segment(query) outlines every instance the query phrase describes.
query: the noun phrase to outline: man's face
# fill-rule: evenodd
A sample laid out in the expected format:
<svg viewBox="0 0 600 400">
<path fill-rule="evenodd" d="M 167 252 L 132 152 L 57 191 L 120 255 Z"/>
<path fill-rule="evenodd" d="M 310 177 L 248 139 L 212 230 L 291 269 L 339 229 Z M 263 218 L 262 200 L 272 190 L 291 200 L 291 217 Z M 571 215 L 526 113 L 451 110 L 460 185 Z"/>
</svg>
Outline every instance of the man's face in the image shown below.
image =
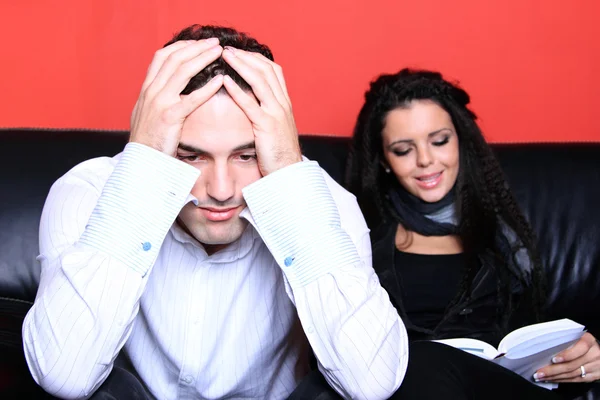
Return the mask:
<svg viewBox="0 0 600 400">
<path fill-rule="evenodd" d="M 191 192 L 198 200 L 198 206 L 188 202 L 179 215 L 179 223 L 195 238 L 204 245 L 207 253 L 212 254 L 240 238 L 247 224 L 239 215 L 246 205 L 242 195 L 242 189 L 261 178 L 254 147 L 254 136 L 251 122 L 228 94 L 218 93 L 188 116 L 183 125 L 177 158 L 199 169 L 201 173 Z"/>
</svg>

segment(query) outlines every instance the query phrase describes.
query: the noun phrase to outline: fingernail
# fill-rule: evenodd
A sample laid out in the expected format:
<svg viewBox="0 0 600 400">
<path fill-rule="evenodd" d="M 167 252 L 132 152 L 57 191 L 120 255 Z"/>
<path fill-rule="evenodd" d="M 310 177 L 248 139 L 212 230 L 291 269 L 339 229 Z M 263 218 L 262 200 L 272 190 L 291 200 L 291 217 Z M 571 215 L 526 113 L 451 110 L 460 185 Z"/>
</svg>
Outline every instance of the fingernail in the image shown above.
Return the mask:
<svg viewBox="0 0 600 400">
<path fill-rule="evenodd" d="M 206 40 L 206 43 L 209 44 L 215 44 L 219 43 L 219 39 L 217 38 L 210 38 Z"/>
<path fill-rule="evenodd" d="M 225 46 L 225 50 L 230 51 L 228 52 L 232 52 L 230 53 L 235 56 L 235 50 L 234 48 L 229 46 Z"/>
<path fill-rule="evenodd" d="M 565 360 L 561 357 L 553 357 L 552 360 L 553 363 L 560 363 L 564 361 Z"/>
<path fill-rule="evenodd" d="M 542 378 L 546 375 L 545 374 L 541 372 L 538 372 L 533 375 L 534 380 L 537 382 Z"/>
</svg>

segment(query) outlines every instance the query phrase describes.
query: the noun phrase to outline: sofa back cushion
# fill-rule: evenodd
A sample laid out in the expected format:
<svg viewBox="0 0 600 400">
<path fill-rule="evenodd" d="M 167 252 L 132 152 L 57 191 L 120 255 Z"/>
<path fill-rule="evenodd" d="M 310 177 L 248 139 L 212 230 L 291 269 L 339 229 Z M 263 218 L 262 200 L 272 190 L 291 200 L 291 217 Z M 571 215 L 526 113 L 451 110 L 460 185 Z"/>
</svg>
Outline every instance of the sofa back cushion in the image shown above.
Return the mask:
<svg viewBox="0 0 600 400">
<path fill-rule="evenodd" d="M 539 238 L 539 247 L 548 277 L 548 318 L 569 317 L 587 325 L 592 332 L 600 333 L 600 234 L 600 144 L 540 144 L 496 145 L 494 147 L 518 201 Z M 14 305 L 13 300 L 32 302 L 35 297 L 41 268 L 36 259 L 38 252 L 38 227 L 43 204 L 52 183 L 77 163 L 93 157 L 113 155 L 121 151 L 127 140 L 127 132 L 60 130 L 0 130 L 0 239 L 0 300 Z M 321 136 L 305 136 L 301 139 L 305 156 L 317 161 L 338 182 L 343 182 L 349 142 L 348 138 Z"/>
</svg>

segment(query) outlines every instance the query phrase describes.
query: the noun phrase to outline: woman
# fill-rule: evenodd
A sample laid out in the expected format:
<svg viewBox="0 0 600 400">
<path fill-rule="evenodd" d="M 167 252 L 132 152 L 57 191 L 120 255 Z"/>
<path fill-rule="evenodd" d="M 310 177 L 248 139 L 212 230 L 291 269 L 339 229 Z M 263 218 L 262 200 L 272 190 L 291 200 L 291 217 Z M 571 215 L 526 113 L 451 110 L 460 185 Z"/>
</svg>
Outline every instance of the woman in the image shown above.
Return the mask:
<svg viewBox="0 0 600 400">
<path fill-rule="evenodd" d="M 475 114 L 467 108 L 470 98 L 463 89 L 447 81 L 437 72 L 404 69 L 397 74 L 381 76 L 371 84 L 356 124 L 348 172 L 348 189 L 356 194 L 368 224 L 372 230 L 373 263 L 382 285 L 388 292 L 407 328 L 411 341 L 462 337 L 478 338 L 495 346 L 505 334 L 518 327 L 539 321 L 544 300 L 543 269 L 535 248 L 535 239 L 508 186 L 499 165 L 477 124 Z M 563 361 L 537 371 L 534 379 L 551 382 L 589 382 L 600 377 L 600 347 L 591 334 L 587 333 L 574 347 L 558 355 Z M 491 363 L 475 358 L 475 370 L 486 371 Z"/>
</svg>

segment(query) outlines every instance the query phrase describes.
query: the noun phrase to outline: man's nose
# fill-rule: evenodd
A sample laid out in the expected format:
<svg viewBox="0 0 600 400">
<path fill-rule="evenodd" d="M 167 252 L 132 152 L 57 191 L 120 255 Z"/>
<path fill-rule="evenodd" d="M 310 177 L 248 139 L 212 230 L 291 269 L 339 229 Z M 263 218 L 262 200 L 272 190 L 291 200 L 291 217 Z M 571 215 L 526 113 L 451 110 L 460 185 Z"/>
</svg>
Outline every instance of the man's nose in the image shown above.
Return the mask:
<svg viewBox="0 0 600 400">
<path fill-rule="evenodd" d="M 221 165 L 215 164 L 209 171 L 203 172 L 203 176 L 206 181 L 206 188 L 208 196 L 220 202 L 225 202 L 234 197 L 235 195 L 235 183 L 227 165 Z"/>
</svg>

